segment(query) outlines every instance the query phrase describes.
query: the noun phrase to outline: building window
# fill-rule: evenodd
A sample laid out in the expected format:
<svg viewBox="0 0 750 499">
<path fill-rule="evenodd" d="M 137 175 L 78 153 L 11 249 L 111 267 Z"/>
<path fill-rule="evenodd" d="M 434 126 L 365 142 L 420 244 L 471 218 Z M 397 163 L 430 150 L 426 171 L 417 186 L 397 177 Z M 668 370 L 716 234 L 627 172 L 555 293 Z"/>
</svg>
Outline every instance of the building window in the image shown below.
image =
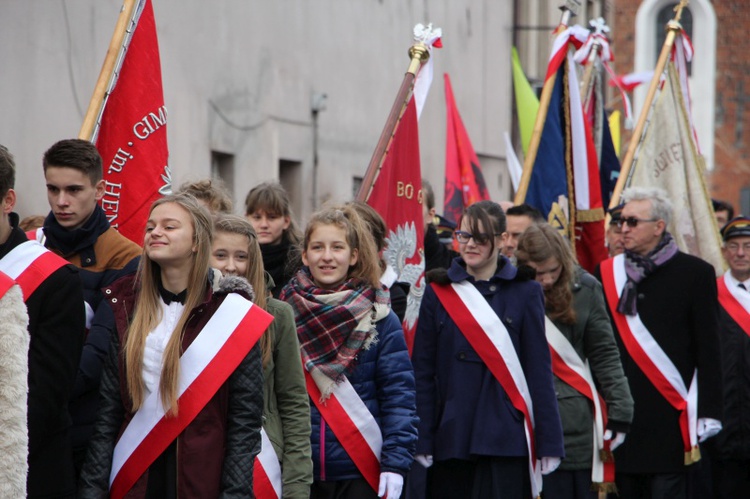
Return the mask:
<svg viewBox="0 0 750 499">
<path fill-rule="evenodd" d="M 302 198 L 303 194 L 301 178 L 302 170 L 302 162 L 280 159 L 279 162 L 279 182 L 289 195 L 292 210 L 294 214 L 298 216 L 302 211 L 304 204 Z"/>
<path fill-rule="evenodd" d="M 363 179 L 363 177 L 355 176 L 354 175 L 352 182 L 352 199 L 356 199 L 357 196 L 362 185 Z"/>
<path fill-rule="evenodd" d="M 694 55 L 691 65 L 691 74 L 689 80 L 693 117 L 700 149 L 709 170 L 713 169 L 714 157 L 714 141 L 716 77 L 717 23 L 715 11 L 710 0 L 691 0 L 689 8 L 682 11 L 681 24 L 693 41 Z M 674 17 L 675 0 L 642 0 L 637 12 L 635 27 L 635 63 L 634 72 L 649 71 L 655 68 L 666 35 L 664 29 L 668 21 Z M 640 113 L 644 104 L 648 86 L 643 85 L 634 91 L 634 110 L 637 117 Z"/>
<path fill-rule="evenodd" d="M 674 18 L 675 13 L 674 8 L 679 4 L 675 1 L 674 3 L 663 6 L 658 14 L 655 27 L 656 31 L 656 47 L 655 60 L 658 59 L 661 49 L 665 41 L 667 32 L 665 28 L 668 22 Z M 693 18 L 692 13 L 689 7 L 684 7 L 682 13 L 680 23 L 690 39 L 692 40 L 693 36 Z M 688 63 L 688 72 L 692 77 L 692 61 Z"/>
<path fill-rule="evenodd" d="M 222 180 L 228 192 L 233 193 L 234 191 L 234 155 L 211 150 L 211 177 Z"/>
</svg>

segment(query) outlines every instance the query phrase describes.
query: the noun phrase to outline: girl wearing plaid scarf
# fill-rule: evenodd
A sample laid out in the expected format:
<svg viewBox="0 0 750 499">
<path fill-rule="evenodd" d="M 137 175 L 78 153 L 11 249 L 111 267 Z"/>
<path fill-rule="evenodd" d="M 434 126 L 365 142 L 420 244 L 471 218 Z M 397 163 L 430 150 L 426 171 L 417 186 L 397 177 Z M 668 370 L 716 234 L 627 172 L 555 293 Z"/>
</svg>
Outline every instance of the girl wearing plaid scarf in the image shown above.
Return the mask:
<svg viewBox="0 0 750 499">
<path fill-rule="evenodd" d="M 336 385 L 346 377 L 378 423 L 383 437 L 379 491 L 372 490 L 315 406 L 311 404 L 312 439 L 314 474 L 311 498 L 350 498 L 400 497 L 404 475 L 411 466 L 417 438 L 414 376 L 400 323 L 390 308 L 388 292 L 379 285 L 380 270 L 377 251 L 365 223 L 350 206 L 322 210 L 313 216 L 305 232 L 302 256 L 304 266 L 282 291 L 280 298 L 290 303 L 294 311 L 304 368 L 310 373 L 325 400 L 329 397 Z"/>
</svg>

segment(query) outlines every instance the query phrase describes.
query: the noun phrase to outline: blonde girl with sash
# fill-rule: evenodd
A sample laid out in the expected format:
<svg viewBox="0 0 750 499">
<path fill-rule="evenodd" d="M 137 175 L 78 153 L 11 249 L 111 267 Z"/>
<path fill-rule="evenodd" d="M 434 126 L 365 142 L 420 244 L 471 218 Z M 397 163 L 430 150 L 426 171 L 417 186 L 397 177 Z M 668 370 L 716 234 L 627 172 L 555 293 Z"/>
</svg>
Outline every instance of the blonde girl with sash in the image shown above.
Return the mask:
<svg viewBox="0 0 750 499">
<path fill-rule="evenodd" d="M 519 269 L 526 265 L 535 271 L 536 280 L 543 286 L 547 319 L 547 338 L 552 350 L 555 387 L 565 438 L 565 459 L 556 471 L 544 477 L 545 499 L 596 499 L 598 491 L 615 492 L 614 469 L 611 453 L 624 439 L 633 417 L 633 400 L 623 371 L 619 353 L 606 309 L 601 284 L 591 275 L 577 265 L 568 242 L 549 224 L 541 223 L 528 227 L 519 238 L 516 253 Z"/>
<path fill-rule="evenodd" d="M 116 321 L 102 379 L 100 410 L 80 480 L 79 497 L 198 498 L 226 496 L 252 497 L 253 460 L 260 449 L 260 431 L 263 405 L 261 356 L 258 341 L 272 317 L 249 301 L 252 291 L 244 278 L 224 277 L 209 268 L 213 225 L 206 210 L 191 196 L 183 194 L 163 197 L 152 204 L 146 227 L 143 252 L 137 274 L 121 278 L 103 291 Z"/>
<path fill-rule="evenodd" d="M 302 259 L 304 266 L 282 291 L 282 298 L 293 306 L 311 405 L 311 439 L 314 470 L 314 480 L 311 492 L 311 499 L 400 497 L 404 476 L 411 466 L 417 438 L 414 377 L 400 322 L 389 306 L 388 292 L 379 284 L 380 270 L 377 251 L 366 225 L 351 206 L 325 209 L 313 215 L 305 231 Z"/>
<path fill-rule="evenodd" d="M 460 257 L 454 259 L 449 269 L 431 271 L 428 277 L 431 282 L 422 300 L 412 359 L 416 373 L 419 437 L 416 459 L 428 468 L 428 497 L 436 499 L 506 497 L 525 499 L 538 496 L 541 488 L 541 474 L 555 469 L 564 453 L 562 431 L 553 385 L 550 357 L 544 334 L 544 307 L 542 290 L 538 283 L 518 275 L 517 270 L 499 251 L 505 237 L 505 215 L 496 203 L 486 201 L 472 205 L 466 209 L 454 234 L 459 244 Z"/>
<path fill-rule="evenodd" d="M 214 219 L 214 236 L 211 260 L 211 267 L 219 270 L 225 275 L 236 275 L 246 278 L 252 286 L 256 294 L 255 304 L 266 310 L 274 317 L 274 321 L 260 340 L 264 375 L 264 415 L 263 428 L 272 446 L 271 451 L 278 463 L 276 467 L 281 476 L 274 476 L 274 467 L 264 471 L 271 487 L 280 489 L 281 495 L 274 490 L 262 489 L 258 479 L 254 484 L 256 496 L 263 498 L 283 495 L 283 499 L 305 499 L 309 498 L 312 479 L 312 465 L 310 445 L 310 407 L 302 367 L 292 308 L 286 303 L 271 297 L 266 284 L 270 277 L 264 272 L 261 252 L 257 237 L 251 224 L 240 216 L 220 214 Z M 254 471 L 257 478 L 259 469 Z"/>
</svg>

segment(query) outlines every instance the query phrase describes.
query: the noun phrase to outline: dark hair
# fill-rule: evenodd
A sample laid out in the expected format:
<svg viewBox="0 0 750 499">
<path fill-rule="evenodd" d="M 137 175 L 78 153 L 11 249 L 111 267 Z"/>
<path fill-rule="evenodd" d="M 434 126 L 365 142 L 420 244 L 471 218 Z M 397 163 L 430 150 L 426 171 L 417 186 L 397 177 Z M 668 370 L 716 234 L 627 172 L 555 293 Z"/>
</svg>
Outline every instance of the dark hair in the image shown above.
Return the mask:
<svg viewBox="0 0 750 499">
<path fill-rule="evenodd" d="M 435 198 L 434 191 L 429 181 L 423 178 L 421 181 L 422 185 L 422 203 L 426 205 L 429 211 L 435 207 Z"/>
<path fill-rule="evenodd" d="M 506 215 L 504 211 L 501 206 L 497 203 L 493 201 L 489 200 L 483 200 L 475 203 L 478 207 L 480 207 L 485 210 L 488 214 L 488 215 L 496 220 L 498 228 L 499 228 L 498 233 L 502 233 L 506 231 L 507 225 Z"/>
<path fill-rule="evenodd" d="M 290 221 L 289 227 L 283 231 L 282 240 L 289 242 L 293 245 L 297 245 L 302 241 L 302 237 L 298 228 L 294 221 L 294 217 L 291 208 L 291 203 L 287 191 L 279 183 L 271 182 L 266 182 L 253 187 L 249 192 L 245 201 L 245 213 L 247 217 L 259 210 L 263 211 L 269 214 L 273 214 L 284 217 L 289 217 Z"/>
<path fill-rule="evenodd" d="M 734 209 L 732 205 L 727 201 L 719 200 L 712 199 L 712 203 L 714 212 L 727 211 L 728 215 L 727 219 L 730 220 L 734 218 Z"/>
<path fill-rule="evenodd" d="M 78 170 L 88 176 L 93 186 L 103 178 L 102 159 L 94 144 L 88 141 L 80 139 L 64 139 L 54 144 L 44 153 L 43 160 L 43 168 L 45 173 L 49 167 L 66 167 Z"/>
<path fill-rule="evenodd" d="M 505 220 L 503 215 L 502 220 L 499 217 L 491 215 L 488 209 L 488 203 L 496 205 L 502 215 L 502 210 L 496 203 L 489 201 L 481 201 L 473 204 L 465 209 L 457 225 L 460 228 L 464 219 L 468 221 L 470 230 L 473 234 L 477 234 L 481 232 L 479 226 L 481 224 L 485 232 L 493 236 L 505 232 Z M 490 237 L 490 254 L 495 248 L 495 237 Z"/>
<path fill-rule="evenodd" d="M 0 197 L 4 197 L 10 189 L 14 189 L 15 179 L 15 164 L 14 157 L 6 147 L 0 144 Z"/>
<path fill-rule="evenodd" d="M 541 223 L 546 222 L 545 218 L 537 208 L 525 203 L 508 208 L 506 212 L 506 216 L 527 216 L 531 218 L 535 223 Z"/>
<path fill-rule="evenodd" d="M 556 283 L 548 290 L 544 292 L 546 310 L 551 320 L 558 320 L 567 324 L 574 324 L 576 318 L 573 306 L 573 296 L 571 288 L 575 275 L 576 262 L 569 244 L 555 228 L 545 222 L 532 225 L 523 232 L 519 238 L 515 255 L 519 266 L 525 265 L 530 262 L 541 263 L 552 257 L 556 258 L 561 267 L 561 273 Z"/>
<path fill-rule="evenodd" d="M 204 179 L 192 182 L 186 182 L 181 185 L 178 192 L 186 193 L 190 194 L 200 201 L 205 201 L 211 213 L 225 213 L 230 214 L 233 210 L 233 204 L 224 184 L 220 179 L 212 178 L 214 179 Z"/>
</svg>

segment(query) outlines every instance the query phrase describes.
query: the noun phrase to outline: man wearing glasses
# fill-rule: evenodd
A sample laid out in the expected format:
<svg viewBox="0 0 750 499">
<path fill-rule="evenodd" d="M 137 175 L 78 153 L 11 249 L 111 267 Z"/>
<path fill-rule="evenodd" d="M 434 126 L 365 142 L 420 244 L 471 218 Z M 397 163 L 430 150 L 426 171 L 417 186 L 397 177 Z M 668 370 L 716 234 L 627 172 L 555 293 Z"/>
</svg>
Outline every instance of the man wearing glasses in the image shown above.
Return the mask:
<svg viewBox="0 0 750 499">
<path fill-rule="evenodd" d="M 722 229 L 723 245 L 722 253 L 730 269 L 717 280 L 720 307 L 719 315 L 724 391 L 723 429 L 716 438 L 710 441 L 711 470 L 714 498 L 743 497 L 750 488 L 750 431 L 747 426 L 747 414 L 750 409 L 750 387 L 746 381 L 750 375 L 750 225 L 750 218 L 740 216 L 729 221 Z"/>
<path fill-rule="evenodd" d="M 619 224 L 622 230 L 624 253 L 603 262 L 598 273 L 603 285 L 625 372 L 635 403 L 635 414 L 628 439 L 615 452 L 617 485 L 622 497 L 686 498 L 688 494 L 688 474 L 700 457 L 699 443 L 716 434 L 721 428 L 721 374 L 718 329 L 717 287 L 713 267 L 700 259 L 681 252 L 667 229 L 672 216 L 672 206 L 663 190 L 655 188 L 630 188 L 623 193 L 624 206 Z"/>
</svg>

